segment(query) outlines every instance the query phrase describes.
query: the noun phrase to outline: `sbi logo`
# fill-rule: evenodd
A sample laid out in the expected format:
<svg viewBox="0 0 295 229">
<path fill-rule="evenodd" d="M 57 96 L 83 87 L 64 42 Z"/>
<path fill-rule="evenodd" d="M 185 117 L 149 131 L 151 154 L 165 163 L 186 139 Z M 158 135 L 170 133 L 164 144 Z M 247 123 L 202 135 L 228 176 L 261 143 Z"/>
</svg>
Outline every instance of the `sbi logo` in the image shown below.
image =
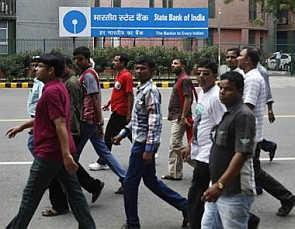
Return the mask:
<svg viewBox="0 0 295 229">
<path fill-rule="evenodd" d="M 74 10 L 65 14 L 63 21 L 64 28 L 69 32 L 75 34 L 82 32 L 85 29 L 87 25 L 87 20 L 84 14 L 79 11 Z"/>
</svg>

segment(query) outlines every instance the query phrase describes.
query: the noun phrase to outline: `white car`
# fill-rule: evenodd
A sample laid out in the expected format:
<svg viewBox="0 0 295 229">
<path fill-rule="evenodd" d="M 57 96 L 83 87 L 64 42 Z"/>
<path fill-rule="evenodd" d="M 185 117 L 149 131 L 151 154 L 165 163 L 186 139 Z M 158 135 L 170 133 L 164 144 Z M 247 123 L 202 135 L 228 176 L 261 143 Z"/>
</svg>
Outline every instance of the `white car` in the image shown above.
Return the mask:
<svg viewBox="0 0 295 229">
<path fill-rule="evenodd" d="M 292 62 L 292 58 L 290 54 L 286 53 L 275 52 L 266 60 L 267 68 L 270 70 L 281 70 L 290 71 L 291 63 Z"/>
</svg>

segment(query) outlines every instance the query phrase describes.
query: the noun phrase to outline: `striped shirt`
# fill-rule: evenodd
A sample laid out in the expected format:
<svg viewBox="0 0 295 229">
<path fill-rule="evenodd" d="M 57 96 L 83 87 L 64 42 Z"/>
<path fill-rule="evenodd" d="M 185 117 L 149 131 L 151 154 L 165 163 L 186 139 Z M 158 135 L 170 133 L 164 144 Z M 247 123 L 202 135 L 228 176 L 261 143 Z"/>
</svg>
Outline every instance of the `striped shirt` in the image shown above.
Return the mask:
<svg viewBox="0 0 295 229">
<path fill-rule="evenodd" d="M 255 139 L 258 143 L 259 142 L 263 140 L 263 116 L 265 111 L 266 97 L 265 86 L 265 82 L 263 78 L 259 72 L 257 68 L 251 70 L 245 74 L 244 87 L 244 91 L 243 95 L 244 103 L 248 103 L 254 106 L 254 110 L 253 110 L 256 120 L 256 135 Z"/>
<path fill-rule="evenodd" d="M 156 152 L 160 142 L 160 137 L 162 126 L 162 116 L 160 107 L 161 103 L 161 95 L 157 87 L 153 84 L 152 80 L 148 80 L 145 84 L 141 85 L 137 88 L 137 93 L 136 95 L 132 112 L 132 117 L 130 123 L 121 131 L 119 135 L 123 137 L 127 137 L 128 131 L 132 131 L 133 142 L 145 143 L 145 152 Z"/>
<path fill-rule="evenodd" d="M 269 103 L 273 103 L 274 101 L 272 97 L 271 88 L 270 89 L 269 75 L 265 67 L 260 64 L 261 63 L 258 63 L 257 68 L 261 75 L 264 79 L 265 80 L 266 92 L 266 102 Z"/>
</svg>

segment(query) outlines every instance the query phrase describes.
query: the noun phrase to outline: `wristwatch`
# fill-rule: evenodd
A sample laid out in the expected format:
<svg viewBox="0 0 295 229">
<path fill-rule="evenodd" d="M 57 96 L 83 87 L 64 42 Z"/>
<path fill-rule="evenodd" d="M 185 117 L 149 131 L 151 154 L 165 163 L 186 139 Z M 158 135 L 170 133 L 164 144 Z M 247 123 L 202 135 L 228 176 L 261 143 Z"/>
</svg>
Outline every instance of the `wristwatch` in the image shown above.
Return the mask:
<svg viewBox="0 0 295 229">
<path fill-rule="evenodd" d="M 221 182 L 217 182 L 217 185 L 218 189 L 223 190 L 224 188 L 224 184 Z"/>
</svg>

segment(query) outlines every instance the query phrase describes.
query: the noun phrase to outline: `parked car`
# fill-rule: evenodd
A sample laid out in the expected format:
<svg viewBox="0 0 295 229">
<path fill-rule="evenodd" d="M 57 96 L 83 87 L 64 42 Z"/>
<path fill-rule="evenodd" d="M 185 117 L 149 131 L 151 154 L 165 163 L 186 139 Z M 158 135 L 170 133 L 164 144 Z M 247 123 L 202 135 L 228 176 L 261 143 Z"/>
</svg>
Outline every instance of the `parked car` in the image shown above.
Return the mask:
<svg viewBox="0 0 295 229">
<path fill-rule="evenodd" d="M 290 71 L 290 70 L 292 59 L 291 55 L 287 53 L 275 52 L 270 57 L 266 59 L 266 65 L 269 70 L 281 70 Z"/>
</svg>

